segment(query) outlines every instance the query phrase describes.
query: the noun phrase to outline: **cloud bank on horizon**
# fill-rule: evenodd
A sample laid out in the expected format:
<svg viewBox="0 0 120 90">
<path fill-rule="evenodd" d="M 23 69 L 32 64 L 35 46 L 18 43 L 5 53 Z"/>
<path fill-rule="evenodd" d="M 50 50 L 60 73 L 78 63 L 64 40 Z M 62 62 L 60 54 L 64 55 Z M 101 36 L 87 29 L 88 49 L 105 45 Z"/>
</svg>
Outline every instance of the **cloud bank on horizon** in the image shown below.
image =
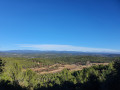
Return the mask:
<svg viewBox="0 0 120 90">
<path fill-rule="evenodd" d="M 30 48 L 34 49 L 35 50 L 48 51 L 75 51 L 88 52 L 98 52 L 111 53 L 120 53 L 120 51 L 111 49 L 95 48 L 83 47 L 78 46 L 66 45 L 62 45 L 48 44 L 39 44 L 41 45 L 37 44 L 39 45 L 35 44 L 18 44 L 19 47 Z"/>
</svg>

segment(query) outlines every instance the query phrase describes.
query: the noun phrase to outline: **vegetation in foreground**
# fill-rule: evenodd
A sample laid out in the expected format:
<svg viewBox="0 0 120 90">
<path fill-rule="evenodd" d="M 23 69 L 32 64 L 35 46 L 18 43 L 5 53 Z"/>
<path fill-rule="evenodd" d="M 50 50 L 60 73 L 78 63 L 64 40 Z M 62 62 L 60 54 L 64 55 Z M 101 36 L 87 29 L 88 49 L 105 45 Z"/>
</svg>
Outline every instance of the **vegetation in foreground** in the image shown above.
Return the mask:
<svg viewBox="0 0 120 90">
<path fill-rule="evenodd" d="M 38 73 L 34 72 L 28 68 L 27 67 L 28 64 L 26 64 L 26 67 L 21 63 L 21 61 L 25 59 L 23 59 L 20 61 L 20 57 L 18 61 L 15 61 L 15 58 L 1 58 L 0 61 L 0 90 L 57 90 L 89 90 L 87 89 L 96 90 L 119 90 L 120 88 L 120 67 L 120 60 L 112 62 L 108 65 L 97 65 L 87 68 L 82 69 L 84 70 L 78 71 L 74 71 L 72 72 L 66 69 L 58 73 L 46 74 L 40 75 L 42 74 L 36 74 Z M 27 70 L 23 70 L 26 68 Z M 44 59 L 43 61 L 45 61 Z"/>
</svg>

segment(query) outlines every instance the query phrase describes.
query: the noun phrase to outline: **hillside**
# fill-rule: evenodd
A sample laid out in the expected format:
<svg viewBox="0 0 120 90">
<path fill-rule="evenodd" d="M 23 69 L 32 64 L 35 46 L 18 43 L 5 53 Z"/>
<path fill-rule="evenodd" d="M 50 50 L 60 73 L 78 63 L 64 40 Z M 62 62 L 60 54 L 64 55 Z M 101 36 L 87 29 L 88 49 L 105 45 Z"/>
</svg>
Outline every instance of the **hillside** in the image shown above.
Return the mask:
<svg viewBox="0 0 120 90">
<path fill-rule="evenodd" d="M 118 53 L 108 53 L 100 52 L 102 53 L 90 52 L 84 52 L 70 51 L 47 51 L 33 50 L 11 50 L 9 51 L 0 51 L 0 56 L 5 57 L 19 57 L 34 58 L 40 58 L 41 57 L 46 58 L 55 57 L 70 56 L 78 56 L 76 55 L 85 56 L 97 56 L 112 57 L 120 57 L 120 54 Z"/>
<path fill-rule="evenodd" d="M 91 56 L 81 56 L 77 55 L 79 56 L 58 57 L 54 58 L 33 58 L 13 57 L 1 57 L 0 62 L 0 87 L 1 90 L 47 90 L 57 90 L 55 89 L 62 90 L 86 90 L 90 89 L 97 90 L 114 90 L 115 87 L 117 89 L 115 90 L 119 90 L 119 84 L 114 82 L 119 82 L 119 76 L 118 78 L 119 73 L 120 57 L 111 57 Z M 108 84 L 113 84 L 113 87 L 111 87 L 111 85 Z M 116 79 L 117 77 L 117 81 Z"/>
</svg>

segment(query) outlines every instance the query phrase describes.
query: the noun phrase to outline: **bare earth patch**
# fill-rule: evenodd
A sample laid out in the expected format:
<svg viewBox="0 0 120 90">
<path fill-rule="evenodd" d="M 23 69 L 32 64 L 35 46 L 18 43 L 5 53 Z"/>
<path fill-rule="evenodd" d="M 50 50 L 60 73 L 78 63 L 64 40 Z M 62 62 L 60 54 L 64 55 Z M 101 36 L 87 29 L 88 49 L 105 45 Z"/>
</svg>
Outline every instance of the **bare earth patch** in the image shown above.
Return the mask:
<svg viewBox="0 0 120 90">
<path fill-rule="evenodd" d="M 79 65 L 73 64 L 69 65 L 69 64 L 64 65 L 60 64 L 55 64 L 48 67 L 35 68 L 31 68 L 31 69 L 39 74 L 43 74 L 56 73 L 61 71 L 66 68 L 67 69 L 71 71 L 83 70 L 81 69 L 86 68 L 87 68 L 94 65 L 102 65 L 100 64 L 104 65 L 108 65 L 110 63 L 92 63 L 88 65 Z"/>
</svg>

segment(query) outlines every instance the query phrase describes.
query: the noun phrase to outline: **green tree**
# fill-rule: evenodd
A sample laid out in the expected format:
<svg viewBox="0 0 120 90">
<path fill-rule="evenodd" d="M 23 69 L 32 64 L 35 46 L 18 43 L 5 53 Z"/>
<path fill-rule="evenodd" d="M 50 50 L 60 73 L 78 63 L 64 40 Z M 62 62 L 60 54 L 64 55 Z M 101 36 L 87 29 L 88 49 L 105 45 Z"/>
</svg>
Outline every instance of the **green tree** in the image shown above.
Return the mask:
<svg viewBox="0 0 120 90">
<path fill-rule="evenodd" d="M 37 77 L 36 79 L 36 73 L 29 69 L 25 72 L 26 76 L 25 74 L 26 78 L 27 83 L 28 81 L 28 88 L 29 90 L 33 90 L 33 89 L 36 84 L 37 79 L 36 81 Z"/>
<path fill-rule="evenodd" d="M 9 73 L 11 74 L 9 74 L 12 79 L 13 83 L 14 86 L 15 84 L 15 86 L 20 84 L 20 82 L 22 78 L 22 68 L 19 64 L 18 66 L 18 63 L 13 63 L 12 67 L 11 68 Z"/>
<path fill-rule="evenodd" d="M 0 57 L 0 75 L 3 71 L 3 68 L 5 63 Z"/>
</svg>

